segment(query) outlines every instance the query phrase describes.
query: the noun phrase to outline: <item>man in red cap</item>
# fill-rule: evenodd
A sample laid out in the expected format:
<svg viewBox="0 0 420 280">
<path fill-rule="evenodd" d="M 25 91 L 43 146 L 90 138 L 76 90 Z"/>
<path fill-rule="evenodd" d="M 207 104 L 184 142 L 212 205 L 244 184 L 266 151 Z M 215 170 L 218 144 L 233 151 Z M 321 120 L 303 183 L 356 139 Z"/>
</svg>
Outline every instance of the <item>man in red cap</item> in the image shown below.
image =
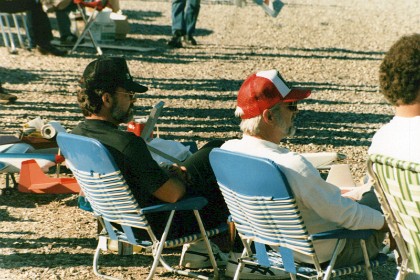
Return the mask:
<svg viewBox="0 0 420 280">
<path fill-rule="evenodd" d="M 369 257 L 375 257 L 381 249 L 387 227 L 378 202 L 370 197 L 364 197 L 357 202 L 342 196 L 339 188 L 324 181 L 315 167 L 303 157 L 280 146 L 281 140 L 294 134 L 295 130 L 293 122 L 298 111 L 297 102 L 310 96 L 310 90 L 289 87 L 277 70 L 260 71 L 248 77 L 239 90 L 235 115 L 241 118 L 240 128 L 243 133 L 242 139 L 229 140 L 220 148 L 228 150 L 271 159 L 281 167 L 293 191 L 309 233 L 313 234 L 338 228 L 359 229 L 372 229 L 379 230 L 366 241 Z M 361 262 L 363 257 L 358 240 L 346 240 L 346 244 L 341 248 L 335 267 L 340 267 Z M 320 263 L 329 261 L 337 240 L 316 240 L 314 244 Z M 254 275 L 261 272 L 244 269 L 240 279 L 257 279 Z M 226 271 L 227 276 L 233 275 L 235 262 L 231 256 Z M 310 263 L 311 259 L 301 254 L 295 254 L 295 260 Z"/>
</svg>

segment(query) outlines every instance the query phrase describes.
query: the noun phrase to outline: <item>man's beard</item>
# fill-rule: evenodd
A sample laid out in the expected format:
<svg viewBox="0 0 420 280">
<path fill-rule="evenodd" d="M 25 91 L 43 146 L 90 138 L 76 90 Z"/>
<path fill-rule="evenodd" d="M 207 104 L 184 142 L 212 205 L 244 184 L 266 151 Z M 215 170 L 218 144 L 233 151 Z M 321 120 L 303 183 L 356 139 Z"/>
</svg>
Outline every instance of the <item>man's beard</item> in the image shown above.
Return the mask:
<svg viewBox="0 0 420 280">
<path fill-rule="evenodd" d="M 296 128 L 293 124 L 288 130 L 286 137 L 293 137 L 295 135 L 296 131 Z"/>
<path fill-rule="evenodd" d="M 111 115 L 114 119 L 120 123 L 127 123 L 133 119 L 134 113 L 133 106 L 131 105 L 125 112 L 121 110 L 118 108 L 118 104 L 115 104 L 111 111 Z"/>
<path fill-rule="evenodd" d="M 283 136 L 285 138 L 293 137 L 294 136 L 296 132 L 296 128 L 294 124 L 294 121 L 295 117 L 292 118 L 290 126 L 287 126 L 283 120 L 278 116 L 276 116 L 275 119 L 277 123 L 277 125 L 282 131 L 284 133 Z"/>
</svg>

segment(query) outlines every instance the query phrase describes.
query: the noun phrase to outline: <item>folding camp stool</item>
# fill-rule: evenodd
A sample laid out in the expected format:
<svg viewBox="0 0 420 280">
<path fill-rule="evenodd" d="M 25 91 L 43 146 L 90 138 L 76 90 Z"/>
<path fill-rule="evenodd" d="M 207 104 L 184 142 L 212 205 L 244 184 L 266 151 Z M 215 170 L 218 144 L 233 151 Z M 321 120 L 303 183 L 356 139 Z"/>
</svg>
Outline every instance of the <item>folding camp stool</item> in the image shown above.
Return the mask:
<svg viewBox="0 0 420 280">
<path fill-rule="evenodd" d="M 96 0 L 90 1 L 78 0 L 74 0 L 74 2 L 77 6 L 79 11 L 82 15 L 83 19 L 85 23 L 85 26 L 81 34 L 70 52 L 73 53 L 80 44 L 83 39 L 88 34 L 96 50 L 98 55 L 102 55 L 103 53 L 100 47 L 94 38 L 90 30 L 98 15 L 108 4 L 108 0 Z M 92 8 L 93 10 L 88 18 L 83 8 L 85 7 Z"/>
<path fill-rule="evenodd" d="M 28 28 L 26 20 L 26 13 L 15 13 L 11 14 L 7 13 L 0 13 L 0 25 L 4 43 L 7 48 L 8 48 L 9 52 L 14 54 L 18 52 L 14 41 L 14 37 L 12 31 L 13 27 L 16 31 L 19 42 L 21 48 L 25 48 L 29 49 L 32 44 L 31 39 L 29 35 Z M 24 29 L 27 39 L 27 45 L 26 47 L 21 31 L 22 27 Z M 13 20 L 14 26 L 11 25 L 10 16 Z M 23 27 L 20 26 L 20 20 L 22 23 Z"/>
</svg>

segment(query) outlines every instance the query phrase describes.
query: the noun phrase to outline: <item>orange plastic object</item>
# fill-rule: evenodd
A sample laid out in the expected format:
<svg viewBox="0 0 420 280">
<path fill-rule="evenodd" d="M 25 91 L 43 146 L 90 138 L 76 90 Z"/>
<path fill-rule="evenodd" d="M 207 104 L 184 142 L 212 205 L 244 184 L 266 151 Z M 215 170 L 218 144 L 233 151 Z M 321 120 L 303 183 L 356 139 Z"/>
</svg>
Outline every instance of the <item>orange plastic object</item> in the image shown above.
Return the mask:
<svg viewBox="0 0 420 280">
<path fill-rule="evenodd" d="M 141 136 L 141 134 L 146 125 L 146 122 L 142 122 L 132 121 L 127 124 L 127 131 L 132 132 L 136 135 L 139 136 Z M 150 138 L 153 138 L 153 131 L 150 135 Z"/>
<path fill-rule="evenodd" d="M 52 178 L 43 173 L 43 172 L 35 160 L 31 159 L 32 160 L 23 161 L 21 168 L 18 189 L 18 191 L 28 193 L 39 193 L 60 194 L 79 193 L 80 188 L 75 178 Z"/>
</svg>

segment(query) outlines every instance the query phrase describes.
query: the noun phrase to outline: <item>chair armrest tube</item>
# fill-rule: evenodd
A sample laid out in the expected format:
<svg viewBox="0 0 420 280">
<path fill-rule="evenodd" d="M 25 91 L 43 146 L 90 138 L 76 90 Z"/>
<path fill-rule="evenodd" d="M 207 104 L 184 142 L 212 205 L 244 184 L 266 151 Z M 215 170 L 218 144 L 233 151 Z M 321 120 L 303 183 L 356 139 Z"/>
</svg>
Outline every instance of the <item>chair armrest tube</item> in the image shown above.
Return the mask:
<svg viewBox="0 0 420 280">
<path fill-rule="evenodd" d="M 145 208 L 142 208 L 142 212 L 146 214 L 148 213 L 159 212 L 169 211 L 176 210 L 198 210 L 202 209 L 206 204 L 207 206 L 207 199 L 203 197 L 195 197 L 191 198 L 187 198 L 179 201 L 175 203 L 168 203 L 150 206 Z"/>
<path fill-rule="evenodd" d="M 336 229 L 338 230 L 334 230 L 318 233 L 311 235 L 312 240 L 334 239 L 344 239 L 342 238 L 351 239 L 366 239 L 370 237 L 374 232 L 375 231 L 371 229 L 365 230 L 358 230 L 340 229 Z"/>
</svg>

